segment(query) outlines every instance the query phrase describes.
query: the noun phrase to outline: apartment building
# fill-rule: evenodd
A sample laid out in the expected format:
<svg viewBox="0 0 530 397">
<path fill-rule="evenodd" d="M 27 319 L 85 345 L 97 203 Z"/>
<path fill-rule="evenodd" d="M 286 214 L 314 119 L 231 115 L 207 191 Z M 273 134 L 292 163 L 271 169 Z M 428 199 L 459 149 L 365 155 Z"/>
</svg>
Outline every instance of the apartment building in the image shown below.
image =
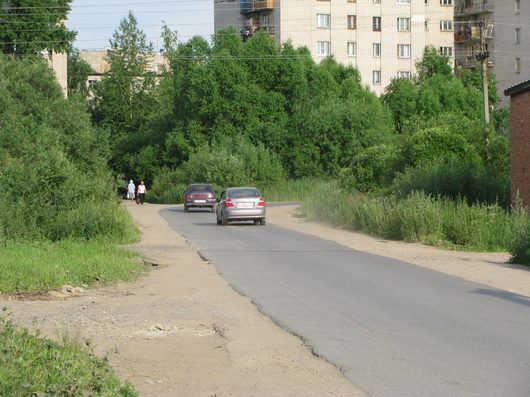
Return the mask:
<svg viewBox="0 0 530 397">
<path fill-rule="evenodd" d="M 508 104 L 508 98 L 502 95 L 502 91 L 530 77 L 530 0 L 455 0 L 455 32 L 456 68 L 473 68 L 478 64 L 477 55 L 484 51 L 489 55 L 487 59 L 488 70 L 495 74 L 498 84 L 499 94 L 504 104 Z"/>
<path fill-rule="evenodd" d="M 67 59 L 67 53 L 58 53 L 54 51 L 43 51 L 42 55 L 47 61 L 49 67 L 54 71 L 57 81 L 60 86 L 64 96 L 67 97 L 68 95 L 68 82 Z"/>
<path fill-rule="evenodd" d="M 432 45 L 452 58 L 454 53 L 453 14 L 454 16 L 453 0 L 239 0 L 214 0 L 215 31 L 232 24 L 245 35 L 257 29 L 265 30 L 274 36 L 278 45 L 289 40 L 296 46 L 306 46 L 317 62 L 332 54 L 338 62 L 356 67 L 360 70 L 362 82 L 370 87 L 376 94 L 382 94 L 393 77 L 408 77 L 415 73 L 415 62 L 422 57 L 425 46 Z"/>
<path fill-rule="evenodd" d="M 101 50 L 82 50 L 79 54 L 81 59 L 82 59 L 90 65 L 94 71 L 94 73 L 90 73 L 87 77 L 87 84 L 90 86 L 96 82 L 102 80 L 104 76 L 108 74 L 110 70 L 110 65 L 107 58 L 107 49 Z M 169 63 L 166 57 L 162 54 L 158 54 L 154 53 L 149 59 L 149 62 L 145 71 L 158 75 L 168 69 Z"/>
</svg>

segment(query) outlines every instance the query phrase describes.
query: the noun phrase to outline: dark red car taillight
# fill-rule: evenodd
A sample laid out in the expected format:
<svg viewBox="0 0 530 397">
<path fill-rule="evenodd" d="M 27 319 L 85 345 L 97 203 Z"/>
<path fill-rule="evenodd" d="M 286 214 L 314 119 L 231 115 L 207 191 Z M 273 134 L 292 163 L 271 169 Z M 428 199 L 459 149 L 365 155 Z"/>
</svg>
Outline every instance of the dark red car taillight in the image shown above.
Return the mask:
<svg viewBox="0 0 530 397">
<path fill-rule="evenodd" d="M 187 199 L 191 199 L 193 196 L 189 194 L 184 197 Z"/>
<path fill-rule="evenodd" d="M 258 204 L 258 206 L 265 206 L 265 200 L 264 198 L 260 198 Z"/>
<path fill-rule="evenodd" d="M 231 199 L 227 199 L 225 202 L 225 207 L 233 207 L 233 204 Z"/>
</svg>

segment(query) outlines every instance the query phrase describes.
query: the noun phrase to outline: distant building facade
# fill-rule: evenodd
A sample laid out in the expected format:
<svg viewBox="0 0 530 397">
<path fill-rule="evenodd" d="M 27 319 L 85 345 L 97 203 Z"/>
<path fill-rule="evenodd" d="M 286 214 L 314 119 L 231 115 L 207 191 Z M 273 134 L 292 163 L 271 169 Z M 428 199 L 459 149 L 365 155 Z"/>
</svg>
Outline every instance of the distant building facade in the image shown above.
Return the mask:
<svg viewBox="0 0 530 397">
<path fill-rule="evenodd" d="M 54 52 L 49 53 L 46 51 L 42 54 L 48 62 L 48 66 L 54 71 L 57 81 L 61 88 L 64 96 L 67 97 L 68 91 L 68 83 L 67 60 L 67 54 Z"/>
<path fill-rule="evenodd" d="M 102 50 L 84 50 L 80 51 L 80 58 L 89 64 L 95 72 L 91 73 L 87 76 L 87 82 L 89 86 L 102 79 L 110 70 L 110 65 L 107 58 L 107 49 Z M 146 71 L 158 75 L 164 72 L 169 65 L 167 58 L 161 54 L 152 54 Z"/>
<path fill-rule="evenodd" d="M 361 74 L 362 83 L 368 85 L 377 95 L 382 93 L 393 77 L 410 77 L 416 72 L 415 63 L 422 57 L 425 46 L 433 46 L 453 59 L 454 55 L 453 14 L 453 0 L 214 0 L 214 22 L 216 31 L 232 24 L 244 35 L 259 29 L 264 30 L 273 35 L 278 45 L 290 40 L 294 46 L 307 46 L 316 62 L 331 54 L 338 62 L 358 68 Z"/>
<path fill-rule="evenodd" d="M 530 208 L 530 79 L 504 90 L 504 94 L 510 97 L 511 125 L 510 141 L 511 147 L 511 184 L 512 202 L 516 204 L 516 198 L 519 198 L 524 206 Z"/>
<path fill-rule="evenodd" d="M 508 99 L 502 95 L 503 90 L 516 84 L 530 75 L 530 0 L 455 0 L 455 62 L 456 68 L 474 68 L 479 62 L 476 57 L 481 50 L 483 40 L 485 49 L 490 56 L 487 60 L 488 70 L 495 74 L 498 85 L 499 93 L 504 104 L 508 104 Z"/>
</svg>

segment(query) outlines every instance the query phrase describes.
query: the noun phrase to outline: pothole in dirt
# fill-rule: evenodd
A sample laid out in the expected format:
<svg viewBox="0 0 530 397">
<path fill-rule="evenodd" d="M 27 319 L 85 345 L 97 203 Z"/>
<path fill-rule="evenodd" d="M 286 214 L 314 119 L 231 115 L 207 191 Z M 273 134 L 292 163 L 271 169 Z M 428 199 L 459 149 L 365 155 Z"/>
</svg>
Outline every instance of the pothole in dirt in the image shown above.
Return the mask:
<svg viewBox="0 0 530 397">
<path fill-rule="evenodd" d="M 183 336 L 200 337 L 206 337 L 214 335 L 218 335 L 224 338 L 224 329 L 221 328 L 215 325 L 209 326 L 201 324 L 201 325 L 189 327 L 190 326 L 175 326 L 160 324 L 154 324 L 146 330 L 141 330 L 134 333 L 134 334 L 143 336 L 148 338 L 148 339 L 164 337 L 174 334 L 179 334 Z"/>
</svg>

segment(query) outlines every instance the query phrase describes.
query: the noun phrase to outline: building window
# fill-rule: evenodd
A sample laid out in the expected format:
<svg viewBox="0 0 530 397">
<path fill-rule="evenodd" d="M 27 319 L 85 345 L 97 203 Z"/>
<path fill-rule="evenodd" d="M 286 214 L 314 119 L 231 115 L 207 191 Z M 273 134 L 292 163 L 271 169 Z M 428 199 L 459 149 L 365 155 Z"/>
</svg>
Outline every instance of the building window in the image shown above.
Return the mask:
<svg viewBox="0 0 530 397">
<path fill-rule="evenodd" d="M 453 4 L 453 0 L 440 0 L 440 4 L 442 5 L 451 6 Z"/>
<path fill-rule="evenodd" d="M 397 73 L 397 77 L 400 78 L 405 78 L 410 79 L 412 76 L 410 71 L 398 71 Z"/>
<path fill-rule="evenodd" d="M 519 74 L 520 72 L 521 74 L 521 62 L 520 58 L 515 58 L 515 73 Z"/>
<path fill-rule="evenodd" d="M 330 41 L 317 41 L 317 55 L 324 56 L 330 55 L 330 50 L 331 44 L 330 46 Z"/>
<path fill-rule="evenodd" d="M 397 0 L 397 3 L 400 4 L 410 4 L 410 0 Z"/>
<path fill-rule="evenodd" d="M 425 31 L 429 31 L 429 21 L 427 18 L 424 22 L 424 27 Z"/>
<path fill-rule="evenodd" d="M 379 3 L 382 1 L 380 0 L 372 0 L 374 4 L 375 3 Z"/>
<path fill-rule="evenodd" d="M 356 0 L 347 0 L 348 3 L 356 3 Z"/>
<path fill-rule="evenodd" d="M 400 31 L 410 31 L 410 18 L 397 18 L 397 30 Z"/>
<path fill-rule="evenodd" d="M 515 34 L 514 41 L 515 39 L 515 44 L 520 44 L 521 39 L 520 36 L 521 29 L 519 28 L 515 28 Z"/>
<path fill-rule="evenodd" d="M 350 56 L 356 56 L 357 49 L 356 46 L 356 42 L 350 41 L 348 42 L 347 43 L 347 55 Z"/>
<path fill-rule="evenodd" d="M 449 20 L 444 20 L 440 21 L 440 31 L 453 31 L 453 21 Z"/>
<path fill-rule="evenodd" d="M 520 0 L 515 0 L 515 13 L 516 15 L 520 13 Z"/>
<path fill-rule="evenodd" d="M 450 57 L 454 56 L 453 55 L 453 47 L 440 47 L 440 54 Z"/>
<path fill-rule="evenodd" d="M 381 84 L 381 71 L 377 70 L 374 70 L 372 74 L 372 83 L 375 84 Z"/>
<path fill-rule="evenodd" d="M 373 43 L 373 56 L 376 57 L 381 57 L 381 43 Z"/>
<path fill-rule="evenodd" d="M 348 29 L 356 29 L 356 15 L 348 15 L 347 18 L 347 25 Z"/>
<path fill-rule="evenodd" d="M 400 44 L 397 46 L 398 50 L 398 57 L 401 58 L 410 58 L 411 56 L 411 45 L 405 44 Z"/>
<path fill-rule="evenodd" d="M 373 17 L 373 31 L 381 31 L 381 17 L 377 16 L 375 17 Z"/>
<path fill-rule="evenodd" d="M 331 15 L 329 14 L 317 14 L 317 27 L 320 28 L 330 28 L 331 26 Z"/>
</svg>

